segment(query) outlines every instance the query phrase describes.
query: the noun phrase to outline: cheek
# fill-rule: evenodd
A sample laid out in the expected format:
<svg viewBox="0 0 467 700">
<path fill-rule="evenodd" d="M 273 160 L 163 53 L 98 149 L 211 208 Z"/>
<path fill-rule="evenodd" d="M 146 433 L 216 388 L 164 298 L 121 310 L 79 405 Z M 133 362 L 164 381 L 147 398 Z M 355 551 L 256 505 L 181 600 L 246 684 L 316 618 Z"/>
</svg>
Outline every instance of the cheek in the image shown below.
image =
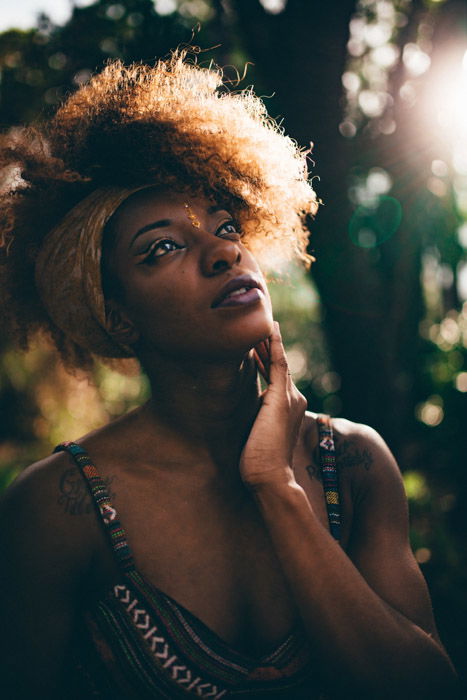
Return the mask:
<svg viewBox="0 0 467 700">
<path fill-rule="evenodd" d="M 183 275 L 179 274 L 175 283 L 174 279 L 155 281 L 147 279 L 142 282 L 140 278 L 137 284 L 127 285 L 126 308 L 129 317 L 139 332 L 141 339 L 147 344 L 166 350 L 185 347 L 198 333 L 202 336 L 202 329 L 206 319 L 201 318 L 199 309 L 195 302 L 193 293 L 185 288 Z"/>
<path fill-rule="evenodd" d="M 130 290 L 127 296 L 127 307 L 130 316 L 142 333 L 147 329 L 160 327 L 162 334 L 166 328 L 171 326 L 175 327 L 183 321 L 184 311 L 186 304 L 178 289 L 174 289 L 174 285 L 167 286 L 161 285 L 146 286 L 142 285 L 137 289 Z"/>
</svg>

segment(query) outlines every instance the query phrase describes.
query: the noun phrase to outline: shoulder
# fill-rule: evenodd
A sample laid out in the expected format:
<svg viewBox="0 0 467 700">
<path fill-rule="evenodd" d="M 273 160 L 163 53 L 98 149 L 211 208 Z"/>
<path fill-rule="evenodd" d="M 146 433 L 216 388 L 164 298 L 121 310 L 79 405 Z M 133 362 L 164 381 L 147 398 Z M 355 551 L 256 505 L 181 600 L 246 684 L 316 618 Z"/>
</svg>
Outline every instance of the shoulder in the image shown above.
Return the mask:
<svg viewBox="0 0 467 700">
<path fill-rule="evenodd" d="M 2 681 L 4 686 L 17 688 L 24 683 L 27 689 L 18 693 L 22 697 L 34 697 L 34 689 L 43 697 L 55 696 L 55 686 L 67 665 L 74 636 L 75 627 L 94 581 L 96 537 L 92 531 L 92 517 L 74 517 L 67 512 L 61 499 L 66 483 L 79 477 L 78 471 L 66 453 L 58 453 L 27 467 L 3 495 L 0 504 L 0 559 L 2 563 L 0 581 L 0 616 L 4 622 L 0 643 L 2 659 L 6 660 L 6 674 Z"/>
<path fill-rule="evenodd" d="M 47 511 L 51 508 L 55 498 L 59 495 L 61 485 L 70 473 L 79 475 L 80 471 L 69 454 L 65 451 L 60 451 L 52 454 L 26 467 L 17 477 L 5 492 L 2 499 L 3 504 L 15 503 L 15 505 L 23 505 L 36 510 L 44 507 Z"/>
<path fill-rule="evenodd" d="M 340 481 L 352 506 L 352 536 L 354 549 L 370 542 L 381 547 L 382 541 L 399 551 L 406 550 L 408 545 L 408 507 L 401 472 L 391 450 L 378 432 L 369 426 L 352 422 L 341 418 L 337 418 L 332 421 L 334 431 L 336 454 L 336 461 Z"/>
<path fill-rule="evenodd" d="M 336 455 L 340 475 L 351 491 L 353 504 L 352 510 L 353 516 L 350 536 L 346 552 L 368 584 L 384 601 L 437 639 L 437 633 L 431 611 L 431 606 L 425 582 L 412 553 L 408 535 L 408 508 L 401 474 L 395 459 L 383 438 L 372 428 L 340 418 L 332 419 L 336 443 Z"/>
<path fill-rule="evenodd" d="M 91 515 L 92 509 L 89 503 L 87 488 L 80 471 L 66 452 L 54 454 L 27 467 L 23 471 L 4 493 L 0 502 L 0 544 L 17 560 L 20 554 L 26 557 L 31 551 L 37 556 L 40 552 L 46 560 L 58 562 L 62 566 L 83 568 L 84 563 L 90 561 L 93 553 L 92 544 L 94 539 L 88 535 L 93 527 L 93 518 L 85 515 Z M 84 517 L 72 517 L 77 514 Z"/>
<path fill-rule="evenodd" d="M 344 507 L 352 519 L 365 514 L 373 519 L 385 513 L 397 513 L 403 521 L 407 515 L 407 506 L 401 473 L 398 465 L 390 449 L 380 434 L 368 425 L 357 423 L 340 417 L 331 419 L 340 489 Z M 319 461 L 319 445 L 318 414 L 306 412 L 307 435 L 312 436 L 311 443 L 314 447 L 313 453 L 315 461 Z"/>
<path fill-rule="evenodd" d="M 340 417 L 330 418 L 336 456 L 341 469 L 356 468 L 364 472 L 369 472 L 375 461 L 387 458 L 394 465 L 394 459 L 387 445 L 379 433 L 368 425 L 357 423 Z M 316 451 L 319 441 L 319 414 L 306 411 L 304 424 L 308 442 Z"/>
<path fill-rule="evenodd" d="M 338 417 L 339 418 L 332 418 L 332 425 L 336 446 L 344 456 L 348 451 L 352 452 L 352 448 L 368 454 L 368 459 L 371 460 L 375 452 L 387 454 L 391 454 L 384 440 L 378 432 L 370 426 Z M 364 466 L 368 471 L 368 465 L 365 460 Z"/>
<path fill-rule="evenodd" d="M 380 484 L 392 482 L 401 486 L 402 480 L 399 467 L 390 449 L 381 435 L 374 429 L 368 425 L 356 423 L 343 418 L 332 419 L 337 464 L 343 478 L 350 479 L 354 487 L 364 492 L 368 489 L 375 488 Z"/>
<path fill-rule="evenodd" d="M 64 475 L 71 469 L 79 470 L 75 467 L 67 454 L 62 451 L 51 455 L 26 467 L 18 476 L 4 493 L 2 499 L 2 508 L 23 507 L 27 510 L 31 510 L 31 514 L 39 510 L 44 505 L 47 511 L 50 506 L 50 495 L 57 495 L 57 488 Z"/>
</svg>

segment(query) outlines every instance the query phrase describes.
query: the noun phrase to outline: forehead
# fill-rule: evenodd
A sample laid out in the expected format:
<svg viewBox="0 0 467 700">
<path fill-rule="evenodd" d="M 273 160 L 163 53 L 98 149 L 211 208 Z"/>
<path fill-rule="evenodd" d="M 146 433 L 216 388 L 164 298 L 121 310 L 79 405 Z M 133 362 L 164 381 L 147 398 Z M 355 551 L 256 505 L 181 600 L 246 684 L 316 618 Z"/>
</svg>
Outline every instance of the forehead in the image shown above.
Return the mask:
<svg viewBox="0 0 467 700">
<path fill-rule="evenodd" d="M 168 219 L 172 220 L 177 218 L 186 211 L 186 204 L 193 208 L 206 209 L 213 204 L 214 200 L 209 199 L 202 195 L 193 196 L 193 193 L 152 188 L 148 188 L 134 193 L 119 206 L 112 218 L 112 227 L 117 234 L 122 234 L 131 230 L 136 230 L 147 223 L 162 219 Z"/>
</svg>

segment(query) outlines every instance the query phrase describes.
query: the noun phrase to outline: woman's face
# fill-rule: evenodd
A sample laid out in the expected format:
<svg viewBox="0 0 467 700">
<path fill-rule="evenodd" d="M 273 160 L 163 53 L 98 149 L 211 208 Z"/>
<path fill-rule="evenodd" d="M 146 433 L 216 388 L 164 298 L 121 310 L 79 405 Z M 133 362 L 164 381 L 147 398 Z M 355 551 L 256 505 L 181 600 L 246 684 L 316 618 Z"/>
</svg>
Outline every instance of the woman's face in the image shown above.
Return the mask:
<svg viewBox="0 0 467 700">
<path fill-rule="evenodd" d="M 111 268 L 121 288 L 121 308 L 134 327 L 141 348 L 145 351 L 155 350 L 175 358 L 224 360 L 237 358 L 272 333 L 272 313 L 270 299 L 265 282 L 255 259 L 241 242 L 241 233 L 229 212 L 202 196 L 195 198 L 185 193 L 147 189 L 137 193 L 124 202 L 114 215 L 112 229 L 117 238 L 110 263 Z"/>
</svg>

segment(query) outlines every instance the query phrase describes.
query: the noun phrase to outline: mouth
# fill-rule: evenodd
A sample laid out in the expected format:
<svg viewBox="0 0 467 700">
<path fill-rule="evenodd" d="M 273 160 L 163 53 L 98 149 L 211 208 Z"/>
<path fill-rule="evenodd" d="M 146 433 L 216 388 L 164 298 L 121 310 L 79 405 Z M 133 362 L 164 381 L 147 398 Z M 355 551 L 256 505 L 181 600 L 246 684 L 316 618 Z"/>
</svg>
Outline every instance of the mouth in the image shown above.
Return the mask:
<svg viewBox="0 0 467 700">
<path fill-rule="evenodd" d="M 263 291 L 259 283 L 254 278 L 249 275 L 241 275 L 228 281 L 222 288 L 212 303 L 211 308 L 215 308 L 233 306 L 241 306 L 253 303 L 259 301 L 263 295 Z"/>
</svg>

